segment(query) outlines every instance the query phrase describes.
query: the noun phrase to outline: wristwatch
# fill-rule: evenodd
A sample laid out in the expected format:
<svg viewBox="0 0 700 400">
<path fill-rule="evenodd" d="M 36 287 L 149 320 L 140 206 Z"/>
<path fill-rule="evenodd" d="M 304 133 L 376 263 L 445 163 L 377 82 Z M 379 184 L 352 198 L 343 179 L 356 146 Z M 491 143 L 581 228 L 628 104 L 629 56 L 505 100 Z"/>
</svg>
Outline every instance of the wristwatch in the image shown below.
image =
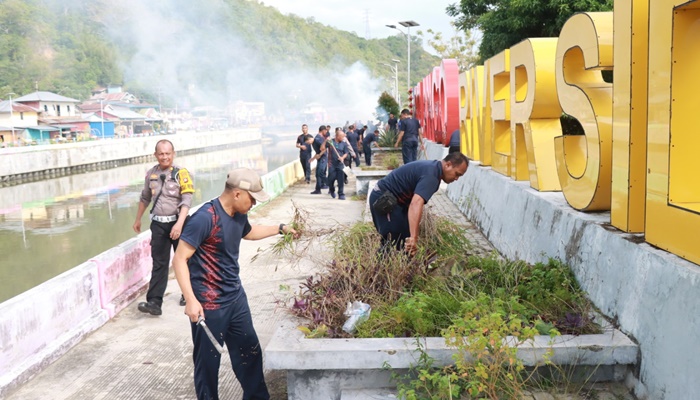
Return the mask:
<svg viewBox="0 0 700 400">
<path fill-rule="evenodd" d="M 280 235 L 284 235 L 284 227 L 287 226 L 283 223 L 282 222 L 279 226 L 279 233 Z"/>
</svg>

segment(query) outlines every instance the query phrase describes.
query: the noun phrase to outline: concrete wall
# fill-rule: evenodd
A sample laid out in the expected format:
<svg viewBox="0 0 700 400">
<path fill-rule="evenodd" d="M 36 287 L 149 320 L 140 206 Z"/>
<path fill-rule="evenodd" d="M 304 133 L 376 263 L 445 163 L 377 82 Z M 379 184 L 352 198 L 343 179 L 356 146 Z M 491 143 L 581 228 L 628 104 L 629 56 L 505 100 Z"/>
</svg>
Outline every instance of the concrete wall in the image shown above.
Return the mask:
<svg viewBox="0 0 700 400">
<path fill-rule="evenodd" d="M 150 231 L 147 231 L 42 284 L 5 302 L 0 304 L 0 398 L 35 375 L 79 342 L 84 337 L 101 326 L 143 293 L 149 282 L 152 262 L 150 256 Z M 300 162 L 293 161 L 263 176 L 264 187 L 271 197 L 276 197 L 292 184 L 304 177 Z"/>
<path fill-rule="evenodd" d="M 570 265 L 583 288 L 597 307 L 620 325 L 620 329 L 637 340 L 641 351 L 641 360 L 634 391 L 640 398 L 657 399 L 700 399 L 700 376 L 695 369 L 700 349 L 700 266 L 646 244 L 640 235 L 627 234 L 611 227 L 609 213 L 582 213 L 570 208 L 560 192 L 541 193 L 529 187 L 528 182 L 517 182 L 475 163 L 459 181 L 448 186 L 448 196 L 470 220 L 477 224 L 488 239 L 501 254 L 510 259 L 522 259 L 532 263 L 555 257 Z"/>
<path fill-rule="evenodd" d="M 46 145 L 8 148 L 0 150 L 0 179 L 10 176 L 56 169 L 88 165 L 152 155 L 157 141 L 163 139 L 167 139 L 173 142 L 176 150 L 180 152 L 189 150 L 249 142 L 261 139 L 261 130 L 257 128 L 242 128 L 222 131 L 194 132 L 181 132 L 175 135 L 165 135 L 136 138 L 114 139 L 69 143 L 57 145 Z"/>
</svg>

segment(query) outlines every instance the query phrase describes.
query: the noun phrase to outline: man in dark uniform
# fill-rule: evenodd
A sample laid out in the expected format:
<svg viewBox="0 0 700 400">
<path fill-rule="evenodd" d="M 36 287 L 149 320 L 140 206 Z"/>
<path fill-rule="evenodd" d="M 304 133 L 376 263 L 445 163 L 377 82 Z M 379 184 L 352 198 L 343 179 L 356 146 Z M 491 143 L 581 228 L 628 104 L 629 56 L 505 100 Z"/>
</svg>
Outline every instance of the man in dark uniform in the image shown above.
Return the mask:
<svg viewBox="0 0 700 400">
<path fill-rule="evenodd" d="M 457 180 L 466 173 L 469 163 L 469 159 L 460 152 L 449 153 L 443 160 L 424 160 L 412 162 L 399 167 L 377 182 L 370 195 L 369 200 L 373 223 L 381 236 L 383 245 L 391 242 L 398 250 L 405 246 L 405 251 L 412 255 L 416 253 L 419 234 L 419 226 L 424 206 L 438 189 L 441 180 L 448 184 Z M 378 206 L 377 201 L 386 191 L 395 198 L 396 204 L 392 209 L 383 211 L 377 210 Z"/>
<path fill-rule="evenodd" d="M 297 137 L 296 147 L 300 149 L 299 157 L 304 173 L 306 184 L 310 183 L 310 178 L 311 168 L 310 164 L 311 160 L 311 145 L 313 142 L 313 136 L 308 134 L 308 127 L 305 123 L 302 126 L 302 134 Z"/>
<path fill-rule="evenodd" d="M 317 134 L 313 141 L 312 146 L 316 154 L 313 159 L 317 160 L 315 177 L 316 175 L 316 183 L 315 190 L 310 194 L 321 194 L 321 190 L 326 184 L 326 174 L 328 158 L 327 159 L 326 146 L 327 139 L 326 137 L 327 129 L 325 125 L 321 125 Z"/>
<path fill-rule="evenodd" d="M 146 299 L 147 301 L 138 304 L 138 309 L 142 312 L 154 315 L 161 315 L 163 298 L 167 285 L 171 247 L 176 250 L 183 225 L 190 209 L 194 190 L 192 179 L 186 169 L 173 166 L 175 152 L 173 144 L 168 140 L 159 140 L 156 145 L 154 154 L 159 163 L 149 170 L 146 175 L 144 187 L 142 191 L 133 230 L 138 233 L 141 231 L 141 219 L 148 205 L 153 201 L 153 206 L 150 213 L 151 247 L 151 255 L 153 262 L 152 272 Z M 179 303 L 184 306 L 184 296 Z"/>
<path fill-rule="evenodd" d="M 423 151 L 425 150 L 422 138 L 422 129 L 418 120 L 412 116 L 411 112 L 407 108 L 401 111 L 401 120 L 398 124 L 399 133 L 394 147 L 398 147 L 399 143 L 402 143 L 402 155 L 404 165 L 417 160 L 417 150 L 419 146 Z"/>
<path fill-rule="evenodd" d="M 345 134 L 340 128 L 336 128 L 334 140 L 330 141 L 329 147 L 331 147 L 329 151 L 329 193 L 331 197 L 336 198 L 335 189 L 335 181 L 338 181 L 338 196 L 339 200 L 345 200 L 344 188 L 345 180 L 344 173 L 345 159 L 350 155 L 350 144 L 345 140 Z"/>
<path fill-rule="evenodd" d="M 388 130 L 392 132 L 396 132 L 398 120 L 395 117 L 393 113 L 390 113 L 389 116 L 388 123 L 387 121 L 388 129 Z"/>
<path fill-rule="evenodd" d="M 448 153 L 456 152 L 460 152 L 461 151 L 460 144 L 460 130 L 459 128 L 455 130 L 454 130 L 451 135 L 450 137 Z"/>
<path fill-rule="evenodd" d="M 364 154 L 365 156 L 365 161 L 367 166 L 371 166 L 372 154 L 371 147 L 372 145 L 377 146 L 378 134 L 378 129 L 373 133 L 367 133 L 362 141 Z"/>
<path fill-rule="evenodd" d="M 354 126 L 351 125 L 347 130 L 346 137 L 352 148 L 355 155 L 353 157 L 356 165 L 358 168 L 360 164 L 359 155 L 359 148 L 358 144 L 360 139 L 360 135 L 354 130 Z"/>
<path fill-rule="evenodd" d="M 224 191 L 220 196 L 206 203 L 193 214 L 185 227 L 173 261 L 176 278 L 186 300 L 185 314 L 189 317 L 193 344 L 194 380 L 197 399 L 218 399 L 218 381 L 221 356 L 198 321 L 202 318 L 220 345 L 226 344 L 234 373 L 243 390 L 243 399 L 270 399 L 264 379 L 262 349 L 254 328 L 246 294 L 241 284 L 239 259 L 241 239 L 258 240 L 278 234 L 291 234 L 298 239 L 297 231 L 284 224 L 277 226 L 250 225 L 247 214 L 253 205 L 270 199 L 264 191 L 259 175 L 251 169 L 239 168 L 228 173 Z"/>
</svg>

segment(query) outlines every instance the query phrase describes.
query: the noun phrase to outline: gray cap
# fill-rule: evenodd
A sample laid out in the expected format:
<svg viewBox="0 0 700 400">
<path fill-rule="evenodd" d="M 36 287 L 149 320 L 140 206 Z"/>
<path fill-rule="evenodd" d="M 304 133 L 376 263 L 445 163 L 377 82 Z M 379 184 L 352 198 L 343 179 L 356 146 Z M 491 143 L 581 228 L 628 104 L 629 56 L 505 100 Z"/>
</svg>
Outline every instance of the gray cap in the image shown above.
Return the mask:
<svg viewBox="0 0 700 400">
<path fill-rule="evenodd" d="M 265 202 L 270 200 L 270 196 L 263 190 L 262 180 L 256 171 L 248 168 L 238 168 L 228 172 L 226 184 L 230 187 L 247 191 L 258 202 Z"/>
</svg>

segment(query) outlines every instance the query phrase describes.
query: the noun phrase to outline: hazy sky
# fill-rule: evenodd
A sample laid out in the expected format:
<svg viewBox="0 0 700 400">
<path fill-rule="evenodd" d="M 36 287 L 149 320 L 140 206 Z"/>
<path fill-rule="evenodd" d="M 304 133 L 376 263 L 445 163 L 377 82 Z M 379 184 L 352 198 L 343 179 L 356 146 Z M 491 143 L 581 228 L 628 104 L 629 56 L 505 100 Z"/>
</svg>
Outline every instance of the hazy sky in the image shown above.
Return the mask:
<svg viewBox="0 0 700 400">
<path fill-rule="evenodd" d="M 266 5 L 275 7 L 284 14 L 292 13 L 302 17 L 314 17 L 316 21 L 343 30 L 354 32 L 361 37 L 366 37 L 367 22 L 369 18 L 369 38 L 383 38 L 399 33 L 395 30 L 388 28 L 384 25 L 392 24 L 406 31 L 398 22 L 412 20 L 419 23 L 419 27 L 411 28 L 411 32 L 430 29 L 434 31 L 442 32 L 444 37 L 454 36 L 454 30 L 449 24 L 451 18 L 445 12 L 446 6 L 459 2 L 459 0 L 403 1 L 371 0 L 357 0 L 351 1 L 341 0 L 260 0 Z"/>
</svg>

